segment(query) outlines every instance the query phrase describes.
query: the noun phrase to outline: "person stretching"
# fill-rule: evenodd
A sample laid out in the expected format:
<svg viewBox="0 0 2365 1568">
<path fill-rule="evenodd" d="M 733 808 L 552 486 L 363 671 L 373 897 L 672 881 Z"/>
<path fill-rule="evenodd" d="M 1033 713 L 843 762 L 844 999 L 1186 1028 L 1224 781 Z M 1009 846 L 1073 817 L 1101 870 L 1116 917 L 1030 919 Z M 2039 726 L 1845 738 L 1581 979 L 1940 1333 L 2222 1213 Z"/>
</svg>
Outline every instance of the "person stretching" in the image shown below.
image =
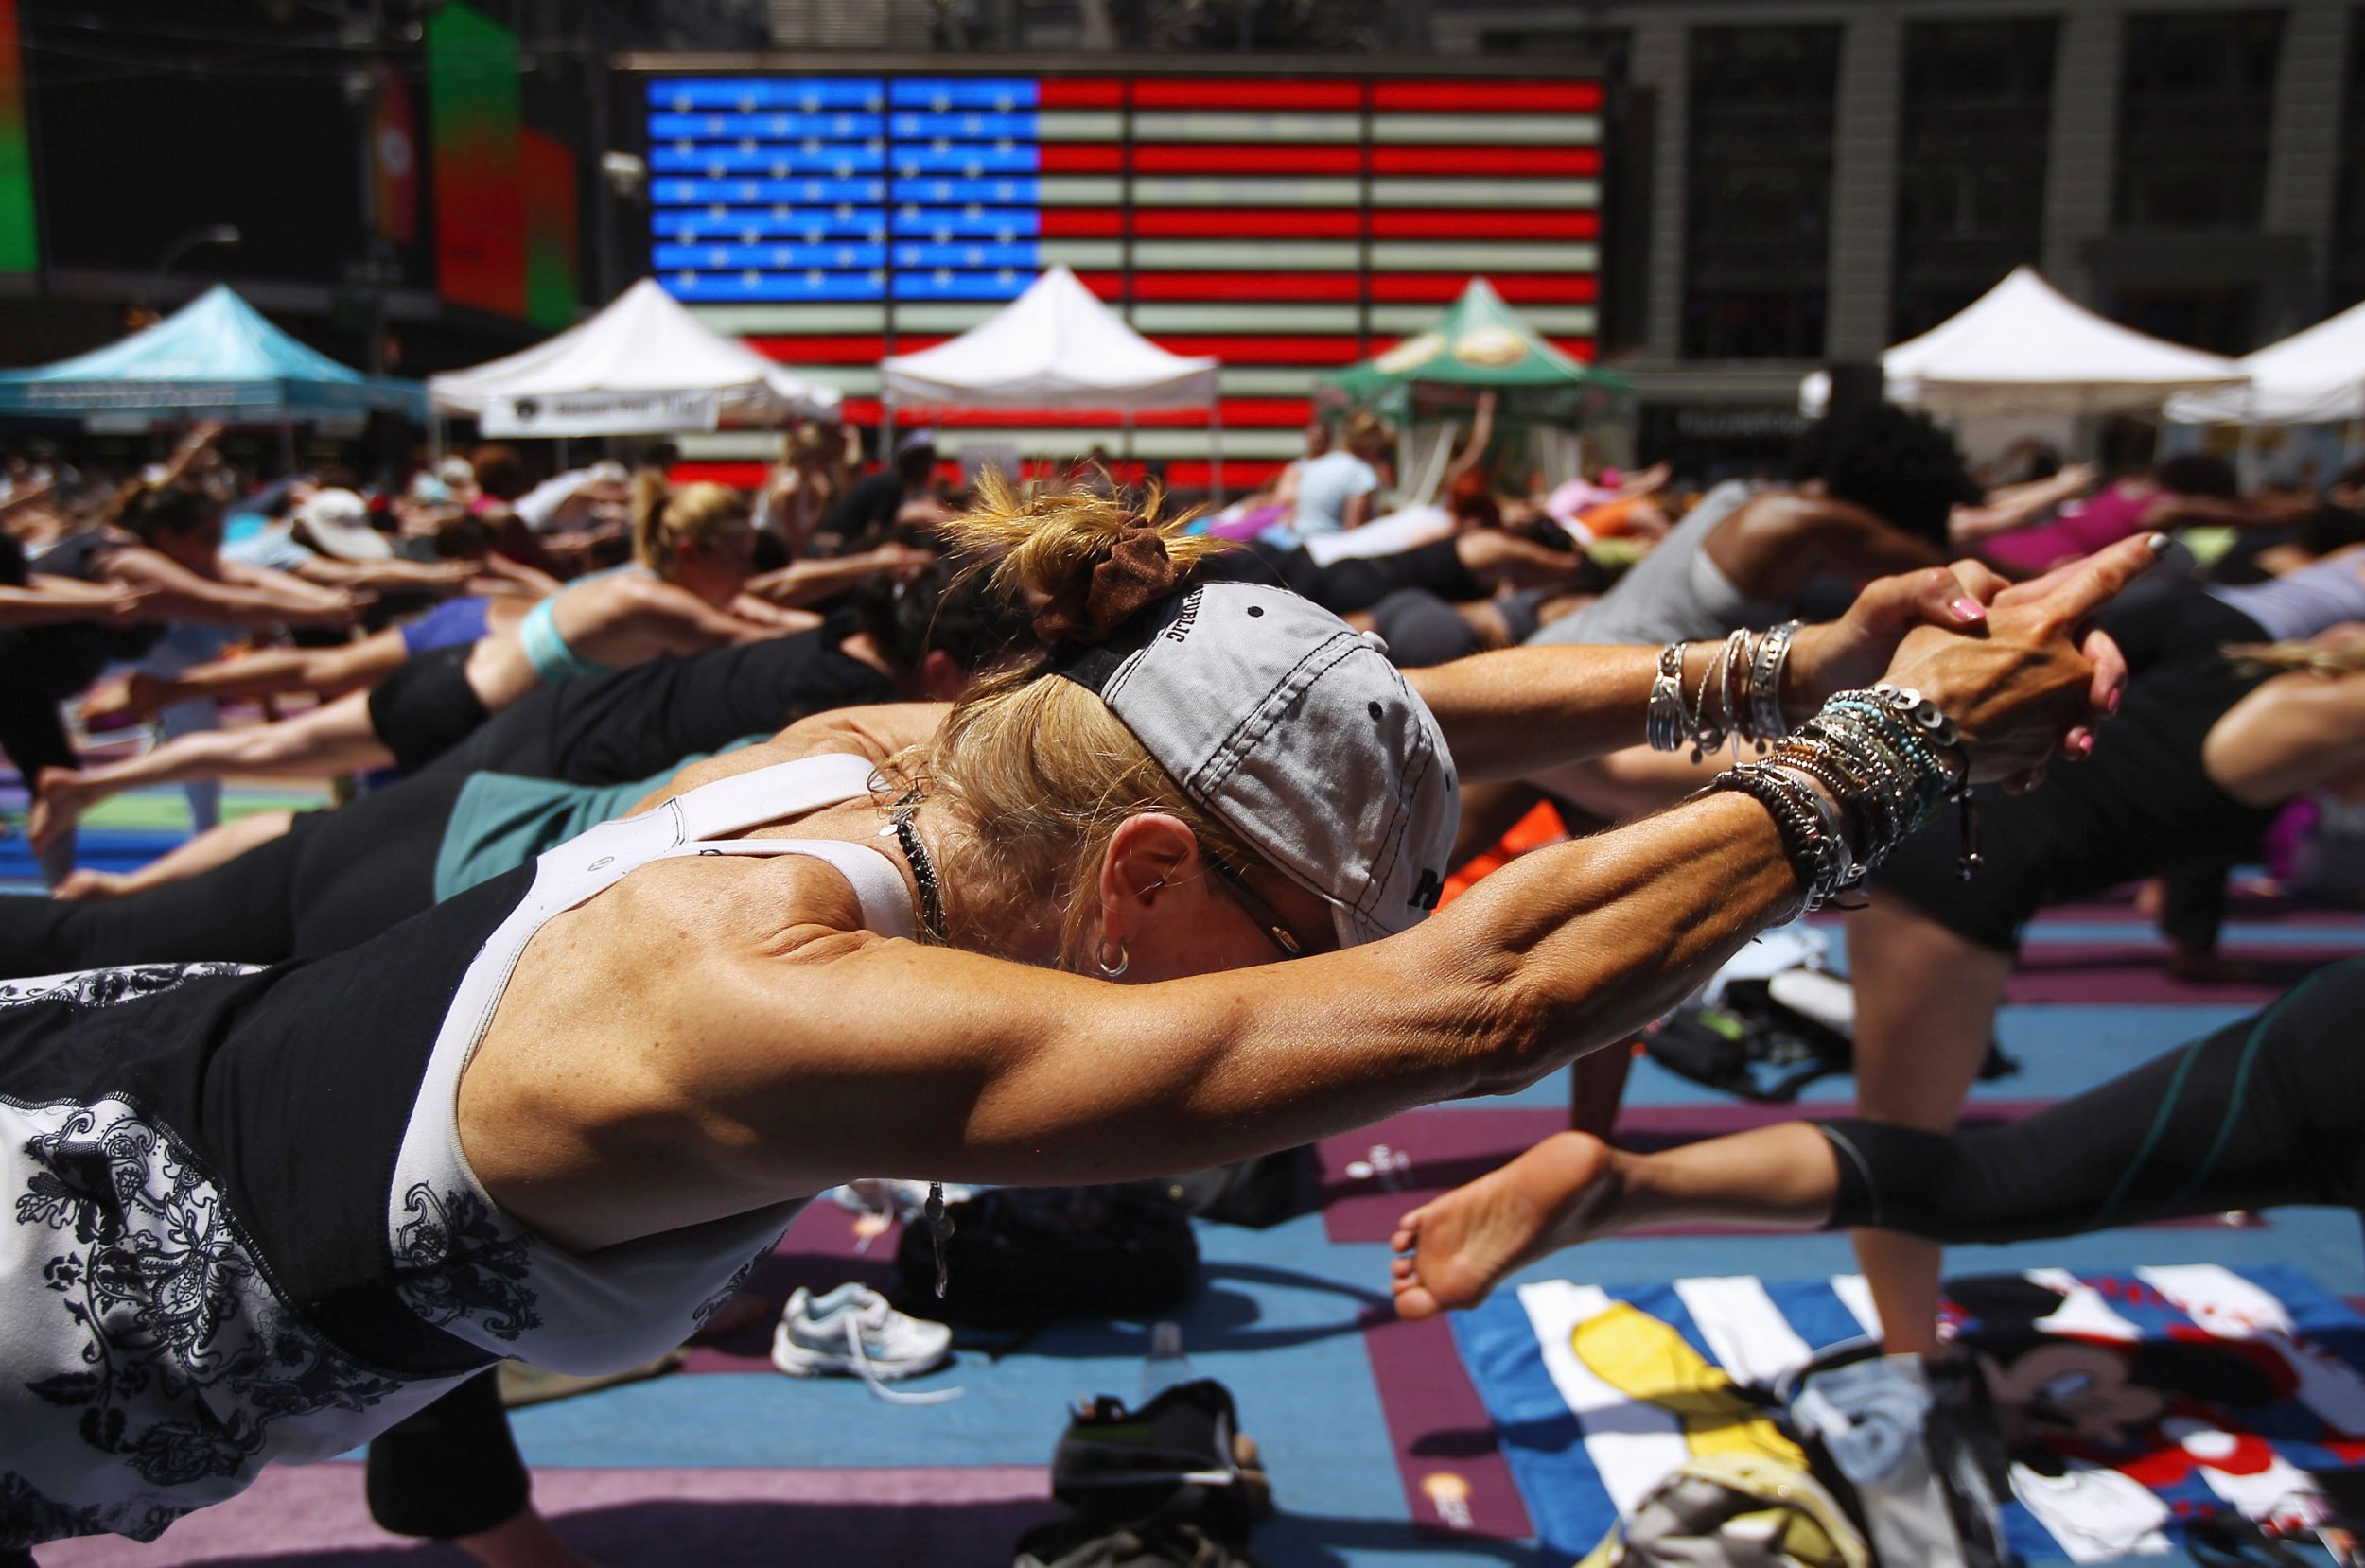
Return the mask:
<svg viewBox="0 0 2365 1568">
<path fill-rule="evenodd" d="M 635 515 L 635 563 L 585 580 L 534 605 L 512 630 L 414 655 L 367 691 L 355 691 L 280 723 L 187 735 L 125 761 L 91 769 L 44 769 L 26 826 L 36 846 L 62 835 L 93 805 L 125 789 L 240 773 L 280 777 L 318 777 L 394 766 L 410 772 L 432 759 L 484 722 L 543 685 L 660 656 L 755 641 L 812 626 L 815 618 L 767 609 L 762 621 L 736 613 L 752 570 L 753 535 L 746 498 L 726 486 L 695 483 L 673 494 L 651 493 Z"/>
<path fill-rule="evenodd" d="M 1687 993 L 1766 923 L 1834 891 L 1844 870 L 1880 856 L 1966 778 L 2023 775 L 2088 721 L 2109 665 L 2079 653 L 2078 627 L 2154 553 L 2131 541 L 2072 580 L 1988 608 L 1971 637 L 1908 620 L 1961 621 L 1946 573 L 1880 586 L 1870 613 L 1796 644 L 1761 718 L 1816 722 L 1701 799 L 1626 830 L 1537 852 L 1422 922 L 1442 880 L 1462 770 L 1498 772 L 1542 749 L 1590 750 L 1642 725 L 1658 662 L 1651 650 L 1515 650 L 1463 662 L 1423 701 L 1361 635 L 1284 591 L 1188 581 L 1192 542 L 1099 497 L 1056 493 L 1018 506 L 992 482 L 955 542 L 1003 552 L 1004 585 L 1035 602 L 1043 660 L 972 690 L 932 731 L 878 738 L 896 752 L 780 758 L 760 746 L 697 766 L 647 812 L 601 826 L 346 952 L 248 973 L 210 967 L 97 970 L 0 986 L 0 1179 L 17 1216 L 0 1283 L 0 1552 L 107 1529 L 143 1538 L 252 1484 L 262 1466 L 340 1455 L 511 1354 L 560 1371 L 612 1372 L 677 1344 L 722 1304 L 815 1192 L 865 1173 L 1036 1185 L 1121 1179 L 1248 1158 L 1447 1097 L 1510 1089 L 1620 1038 Z"/>
<path fill-rule="evenodd" d="M 1393 1234 L 1393 1291 L 1398 1315 L 1413 1320 L 1476 1305 L 1508 1274 L 1563 1248 L 1645 1227 L 1717 1223 L 1795 1230 L 1875 1227 L 1941 1244 L 1988 1244 L 2060 1236 L 2186 1216 L 2298 1204 L 2365 1209 L 2365 1075 L 2355 1071 L 2355 1023 L 2365 1015 L 2365 959 L 2321 969 L 2271 1006 L 2093 1089 L 2014 1122 L 1953 1135 L 1858 1119 L 1788 1123 L 1641 1155 L 1617 1149 L 1585 1133 L 1558 1133 L 1504 1166 L 1404 1215 Z"/>
</svg>

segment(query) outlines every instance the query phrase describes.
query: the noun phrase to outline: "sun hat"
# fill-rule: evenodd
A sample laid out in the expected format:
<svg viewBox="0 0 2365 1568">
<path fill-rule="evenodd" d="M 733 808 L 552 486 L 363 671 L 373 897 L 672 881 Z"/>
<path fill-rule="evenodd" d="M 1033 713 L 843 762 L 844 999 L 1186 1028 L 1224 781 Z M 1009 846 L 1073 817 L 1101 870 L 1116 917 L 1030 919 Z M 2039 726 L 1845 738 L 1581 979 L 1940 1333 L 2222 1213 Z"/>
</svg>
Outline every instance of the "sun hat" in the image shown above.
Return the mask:
<svg viewBox="0 0 2365 1568">
<path fill-rule="evenodd" d="M 353 563 L 390 559 L 394 551 L 386 539 L 368 525 L 368 505 L 361 496 L 351 490 L 333 488 L 315 492 L 301 505 L 296 517 L 313 545 L 322 553 Z"/>
<path fill-rule="evenodd" d="M 1459 820 L 1458 780 L 1436 718 L 1387 657 L 1384 643 L 1288 590 L 1248 583 L 1204 582 L 1175 593 L 1135 614 L 1105 640 L 1061 651 L 1053 670 L 1095 691 L 1191 797 L 1221 818 L 1292 880 L 1328 901 L 1342 947 L 1375 940 L 1414 925 L 1438 901 Z"/>
</svg>

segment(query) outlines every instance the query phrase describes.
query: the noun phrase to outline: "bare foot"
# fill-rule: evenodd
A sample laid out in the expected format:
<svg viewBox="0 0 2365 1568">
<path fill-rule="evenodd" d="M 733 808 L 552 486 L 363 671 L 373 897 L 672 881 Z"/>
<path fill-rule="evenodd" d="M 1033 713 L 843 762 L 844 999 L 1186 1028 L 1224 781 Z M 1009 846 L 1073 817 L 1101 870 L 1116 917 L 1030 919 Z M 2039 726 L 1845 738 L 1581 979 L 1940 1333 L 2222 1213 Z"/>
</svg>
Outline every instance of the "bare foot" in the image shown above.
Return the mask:
<svg viewBox="0 0 2365 1568">
<path fill-rule="evenodd" d="M 130 880 L 126 875 L 79 867 L 50 890 L 50 897 L 61 900 L 99 900 L 123 897 Z"/>
<path fill-rule="evenodd" d="M 1557 1133 L 1506 1165 L 1407 1214 L 1393 1237 L 1395 1307 L 1399 1316 L 1415 1320 L 1475 1305 L 1511 1270 L 1582 1239 L 1607 1217 L 1620 1193 L 1612 1149 L 1589 1133 Z"/>
<path fill-rule="evenodd" d="M 37 850 L 44 849 L 72 830 L 89 801 L 78 771 L 61 768 L 43 768 L 26 819 L 26 837 Z"/>
<path fill-rule="evenodd" d="M 459 1538 L 456 1543 L 486 1568 L 598 1568 L 597 1564 L 569 1545 L 530 1504 L 517 1515 L 489 1530 Z"/>
<path fill-rule="evenodd" d="M 151 721 L 164 705 L 165 683 L 143 671 L 131 671 L 119 678 L 103 682 L 90 690 L 81 702 L 84 723 L 92 728 L 111 728 Z"/>
</svg>

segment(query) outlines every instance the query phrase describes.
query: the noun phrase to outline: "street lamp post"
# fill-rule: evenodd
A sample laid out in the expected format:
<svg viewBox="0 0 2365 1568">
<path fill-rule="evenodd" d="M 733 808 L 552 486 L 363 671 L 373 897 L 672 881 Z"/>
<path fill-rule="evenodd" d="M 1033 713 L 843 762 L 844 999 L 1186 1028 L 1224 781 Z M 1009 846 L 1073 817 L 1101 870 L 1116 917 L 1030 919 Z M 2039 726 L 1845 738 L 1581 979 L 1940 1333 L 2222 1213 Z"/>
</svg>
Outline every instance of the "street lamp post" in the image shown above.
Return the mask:
<svg viewBox="0 0 2365 1568">
<path fill-rule="evenodd" d="M 143 309 L 152 315 L 169 270 L 190 251 L 208 244 L 234 246 L 240 242 L 243 234 L 236 226 L 229 224 L 214 224 L 191 230 L 175 238 L 163 253 L 154 270 L 143 302 Z"/>
</svg>

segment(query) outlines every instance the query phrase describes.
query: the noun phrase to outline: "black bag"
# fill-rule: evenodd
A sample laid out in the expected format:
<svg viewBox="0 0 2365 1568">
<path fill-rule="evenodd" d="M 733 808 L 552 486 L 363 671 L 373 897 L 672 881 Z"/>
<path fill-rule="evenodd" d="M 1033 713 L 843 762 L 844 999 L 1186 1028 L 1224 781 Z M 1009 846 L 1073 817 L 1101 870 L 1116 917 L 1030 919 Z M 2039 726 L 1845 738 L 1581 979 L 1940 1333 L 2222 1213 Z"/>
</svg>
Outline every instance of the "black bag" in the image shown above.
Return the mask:
<svg viewBox="0 0 2365 1568">
<path fill-rule="evenodd" d="M 898 1246 L 890 1299 L 897 1309 L 914 1316 L 967 1327 L 1027 1333 L 1071 1317 L 1148 1320 L 1169 1315 L 1189 1298 L 1198 1279 L 1199 1254 L 1189 1217 L 1165 1197 L 1124 1187 L 993 1189 L 948 1209 L 955 1229 L 944 1246 L 949 1277 L 946 1296 L 935 1295 L 937 1269 L 931 1231 L 923 1222 L 904 1226 Z"/>
<path fill-rule="evenodd" d="M 1688 1002 L 1645 1032 L 1645 1050 L 1661 1067 L 1691 1080 L 1756 1103 L 1789 1104 L 1815 1079 L 1853 1071 L 1852 1036 L 1775 1000 L 1768 979 L 1730 981 L 1718 1003 Z M 1994 1080 L 2018 1071 L 2018 1065 L 1991 1041 L 1979 1071 L 1981 1080 Z"/>
<path fill-rule="evenodd" d="M 1261 1568 L 1245 1551 L 1188 1525 L 1165 1524 L 1111 1528 L 1072 1517 L 1039 1527 L 1021 1538 L 1014 1568 Z"/>
<path fill-rule="evenodd" d="M 1202 1379 L 1165 1388 L 1136 1411 L 1105 1395 L 1077 1409 L 1055 1449 L 1052 1465 L 1052 1493 L 1082 1518 L 1103 1527 L 1183 1524 L 1228 1543 L 1245 1544 L 1253 1524 L 1271 1510 L 1270 1483 L 1257 1461 L 1255 1444 L 1238 1431 L 1236 1409 L 1230 1392 L 1218 1381 Z"/>
</svg>

